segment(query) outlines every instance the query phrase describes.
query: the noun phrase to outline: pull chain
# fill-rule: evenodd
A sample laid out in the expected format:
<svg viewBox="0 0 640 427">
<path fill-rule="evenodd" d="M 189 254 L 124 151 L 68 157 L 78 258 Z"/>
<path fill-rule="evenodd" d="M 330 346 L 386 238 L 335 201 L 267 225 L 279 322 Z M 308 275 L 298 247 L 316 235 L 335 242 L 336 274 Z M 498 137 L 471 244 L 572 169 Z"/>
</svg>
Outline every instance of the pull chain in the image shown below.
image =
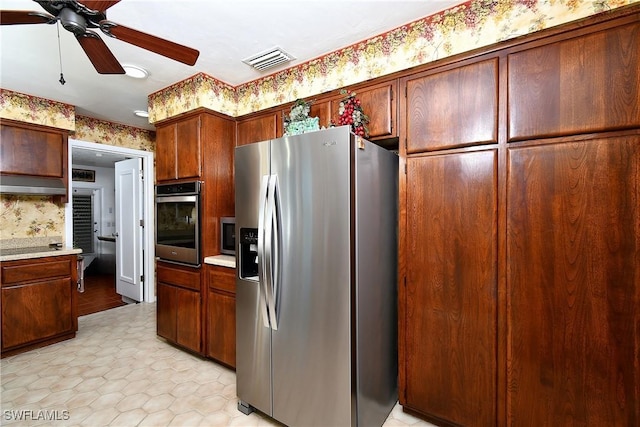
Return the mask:
<svg viewBox="0 0 640 427">
<path fill-rule="evenodd" d="M 61 47 L 60 38 L 59 25 L 59 21 L 56 23 L 58 40 L 59 55 L 60 73 L 60 77 L 59 81 L 61 85 L 64 85 L 66 82 L 63 75 L 62 68 Z"/>
</svg>

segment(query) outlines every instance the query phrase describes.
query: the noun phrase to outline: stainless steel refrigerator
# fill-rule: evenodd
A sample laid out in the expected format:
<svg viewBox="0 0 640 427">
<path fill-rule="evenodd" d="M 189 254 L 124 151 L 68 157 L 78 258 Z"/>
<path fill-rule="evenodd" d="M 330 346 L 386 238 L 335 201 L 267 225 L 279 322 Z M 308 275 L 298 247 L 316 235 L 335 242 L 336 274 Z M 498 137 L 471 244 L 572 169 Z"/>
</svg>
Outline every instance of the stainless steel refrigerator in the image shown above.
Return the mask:
<svg viewBox="0 0 640 427">
<path fill-rule="evenodd" d="M 247 414 L 256 409 L 289 426 L 381 426 L 397 401 L 397 208 L 398 156 L 352 134 L 347 126 L 320 131 L 237 147 L 235 153 L 237 286 L 236 293 L 236 328 L 237 346 L 236 365 L 238 409 Z"/>
</svg>

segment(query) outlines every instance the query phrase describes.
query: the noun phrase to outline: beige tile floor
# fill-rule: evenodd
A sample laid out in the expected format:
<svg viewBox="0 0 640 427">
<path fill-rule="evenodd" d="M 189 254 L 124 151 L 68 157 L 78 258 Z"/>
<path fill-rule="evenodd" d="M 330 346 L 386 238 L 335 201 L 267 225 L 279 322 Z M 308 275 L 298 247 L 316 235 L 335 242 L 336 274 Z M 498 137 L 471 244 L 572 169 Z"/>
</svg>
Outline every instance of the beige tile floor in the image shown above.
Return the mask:
<svg viewBox="0 0 640 427">
<path fill-rule="evenodd" d="M 1 413 L 0 425 L 15 426 L 211 426 L 275 426 L 280 425 L 259 412 L 246 416 L 236 409 L 235 372 L 211 361 L 180 350 L 157 337 L 155 330 L 155 304 L 142 304 L 121 307 L 79 318 L 79 331 L 75 339 L 3 359 L 0 364 L 1 386 Z M 403 412 L 397 404 L 383 426 L 432 426 Z"/>
</svg>

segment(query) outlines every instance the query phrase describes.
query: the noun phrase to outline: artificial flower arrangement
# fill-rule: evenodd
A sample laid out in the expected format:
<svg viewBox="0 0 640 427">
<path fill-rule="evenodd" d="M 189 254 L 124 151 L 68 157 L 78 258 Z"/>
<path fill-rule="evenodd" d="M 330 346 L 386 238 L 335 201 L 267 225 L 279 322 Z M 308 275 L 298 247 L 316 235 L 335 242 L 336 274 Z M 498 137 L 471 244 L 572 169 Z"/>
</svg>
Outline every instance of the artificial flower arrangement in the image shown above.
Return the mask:
<svg viewBox="0 0 640 427">
<path fill-rule="evenodd" d="M 320 129 L 319 124 L 319 118 L 316 117 L 312 118 L 309 117 L 310 109 L 312 101 L 306 101 L 301 99 L 297 99 L 291 108 L 290 114 L 284 118 L 284 127 L 285 131 L 284 136 L 295 135 L 318 130 Z"/>
<path fill-rule="evenodd" d="M 363 113 L 360 100 L 356 98 L 356 93 L 351 91 L 339 104 L 339 108 L 338 112 L 339 116 L 338 121 L 338 125 L 350 125 L 354 134 L 367 138 L 369 135 L 367 124 L 369 123 L 369 117 Z M 348 93 L 345 89 L 339 92 L 344 95 Z"/>
</svg>

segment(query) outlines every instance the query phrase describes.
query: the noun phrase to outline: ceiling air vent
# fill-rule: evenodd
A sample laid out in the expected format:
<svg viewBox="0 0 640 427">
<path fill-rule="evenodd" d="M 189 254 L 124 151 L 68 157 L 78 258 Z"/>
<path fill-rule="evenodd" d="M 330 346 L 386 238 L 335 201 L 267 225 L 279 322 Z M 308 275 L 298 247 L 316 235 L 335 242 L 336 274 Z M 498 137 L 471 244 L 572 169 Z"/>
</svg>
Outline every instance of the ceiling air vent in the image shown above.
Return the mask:
<svg viewBox="0 0 640 427">
<path fill-rule="evenodd" d="M 261 53 L 260 53 L 242 61 L 260 71 L 262 71 L 292 60 L 296 58 L 283 51 L 278 46 Z"/>
</svg>

